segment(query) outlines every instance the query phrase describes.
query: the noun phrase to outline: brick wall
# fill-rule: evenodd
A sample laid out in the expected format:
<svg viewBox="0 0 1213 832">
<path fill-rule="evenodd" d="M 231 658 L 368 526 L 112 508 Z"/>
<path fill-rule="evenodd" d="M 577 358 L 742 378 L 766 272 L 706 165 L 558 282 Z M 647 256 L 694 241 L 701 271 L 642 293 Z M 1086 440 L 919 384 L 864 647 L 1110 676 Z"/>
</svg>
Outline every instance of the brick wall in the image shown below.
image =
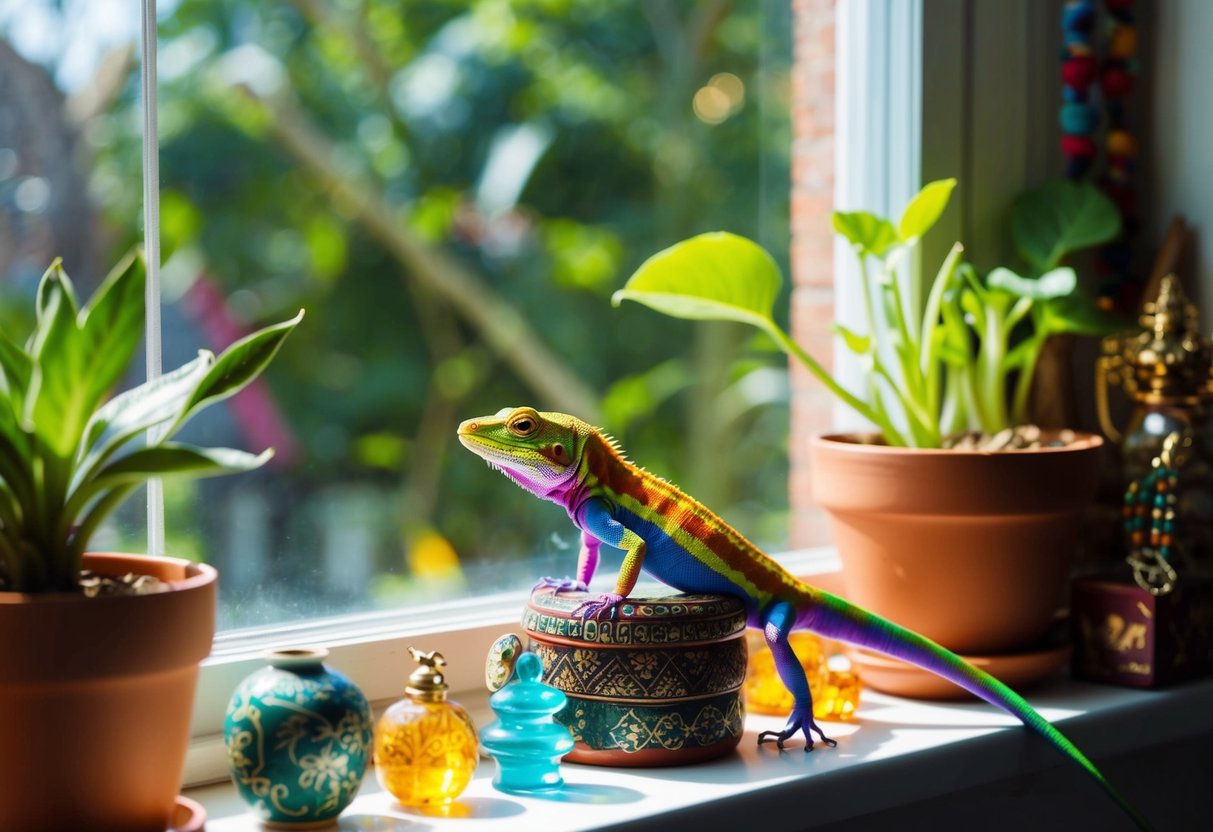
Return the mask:
<svg viewBox="0 0 1213 832">
<path fill-rule="evenodd" d="M 792 78 L 793 126 L 791 200 L 791 269 L 792 275 L 791 320 L 792 336 L 829 369 L 833 362 L 833 336 L 830 324 L 834 315 L 833 265 L 833 234 L 829 217 L 833 208 L 834 170 L 835 47 L 835 0 L 792 0 L 794 19 L 794 65 Z M 791 364 L 791 421 L 790 466 L 791 544 L 794 548 L 829 543 L 824 514 L 811 502 L 807 436 L 831 428 L 833 396 L 795 360 Z"/>
</svg>

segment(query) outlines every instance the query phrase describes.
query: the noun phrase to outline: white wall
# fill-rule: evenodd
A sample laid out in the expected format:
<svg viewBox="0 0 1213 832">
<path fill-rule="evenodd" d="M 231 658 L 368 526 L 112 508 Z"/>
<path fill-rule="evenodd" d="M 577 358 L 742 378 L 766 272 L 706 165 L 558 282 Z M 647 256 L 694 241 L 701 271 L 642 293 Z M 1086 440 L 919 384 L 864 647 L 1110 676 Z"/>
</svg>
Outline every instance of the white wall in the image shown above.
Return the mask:
<svg viewBox="0 0 1213 832">
<path fill-rule="evenodd" d="M 1213 329 L 1213 266 L 1207 252 L 1213 249 L 1213 3 L 1208 0 L 1154 0 L 1150 65 L 1146 66 L 1147 82 L 1141 93 L 1152 98 L 1149 136 L 1143 161 L 1146 175 L 1153 178 L 1146 225 L 1148 236 L 1155 243 L 1161 241 L 1172 216 L 1181 212 L 1198 237 L 1184 278 L 1186 285 L 1196 290 L 1202 302 L 1202 328 L 1206 333 Z"/>
</svg>

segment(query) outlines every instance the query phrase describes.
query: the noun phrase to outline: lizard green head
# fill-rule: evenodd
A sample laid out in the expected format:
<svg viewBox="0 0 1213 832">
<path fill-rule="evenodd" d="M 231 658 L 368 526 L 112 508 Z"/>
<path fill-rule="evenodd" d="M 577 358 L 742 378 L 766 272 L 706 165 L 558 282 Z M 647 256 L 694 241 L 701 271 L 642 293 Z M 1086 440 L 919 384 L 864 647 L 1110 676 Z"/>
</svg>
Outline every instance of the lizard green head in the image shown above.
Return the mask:
<svg viewBox="0 0 1213 832">
<path fill-rule="evenodd" d="M 588 435 L 593 429 L 580 420 L 566 414 L 538 411 L 529 407 L 504 408 L 494 415 L 475 418 L 462 422 L 458 430 L 458 438 L 463 445 L 526 489 L 539 496 L 552 497 L 565 486 L 573 485 Z"/>
</svg>

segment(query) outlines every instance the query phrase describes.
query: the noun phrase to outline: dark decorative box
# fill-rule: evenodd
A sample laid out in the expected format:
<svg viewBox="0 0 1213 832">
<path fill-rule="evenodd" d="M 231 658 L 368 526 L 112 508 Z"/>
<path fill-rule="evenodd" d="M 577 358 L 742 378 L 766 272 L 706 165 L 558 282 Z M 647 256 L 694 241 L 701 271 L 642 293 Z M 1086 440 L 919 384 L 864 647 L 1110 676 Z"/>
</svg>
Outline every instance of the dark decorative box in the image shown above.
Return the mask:
<svg viewBox="0 0 1213 832">
<path fill-rule="evenodd" d="M 1077 578 L 1073 583 L 1071 613 L 1074 630 L 1074 675 L 1079 678 L 1141 688 L 1156 688 L 1207 675 L 1213 672 L 1213 576 L 1192 576 L 1184 575 L 1170 594 L 1156 596 L 1124 578 L 1098 577 Z"/>
<path fill-rule="evenodd" d="M 544 665 L 544 681 L 566 693 L 570 702 L 555 718 L 571 729 L 576 745 L 565 760 L 600 765 L 645 766 L 682 765 L 721 756 L 737 746 L 743 731 L 742 689 L 747 663 L 744 608 L 736 598 L 706 595 L 678 595 L 654 598 L 629 598 L 617 607 L 614 620 L 584 620 L 571 614 L 588 594 L 541 589 L 533 593 L 521 622 Z"/>
</svg>

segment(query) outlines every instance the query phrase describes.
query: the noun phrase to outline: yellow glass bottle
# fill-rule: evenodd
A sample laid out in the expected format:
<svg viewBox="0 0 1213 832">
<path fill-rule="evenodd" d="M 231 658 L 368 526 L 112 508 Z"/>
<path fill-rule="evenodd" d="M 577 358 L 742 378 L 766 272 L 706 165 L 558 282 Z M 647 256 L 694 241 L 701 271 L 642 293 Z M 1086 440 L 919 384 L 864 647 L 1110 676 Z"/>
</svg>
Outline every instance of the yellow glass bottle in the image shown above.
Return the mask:
<svg viewBox="0 0 1213 832">
<path fill-rule="evenodd" d="M 476 731 L 468 714 L 458 703 L 447 698 L 448 686 L 441 670 L 446 663 L 440 653 L 423 653 L 409 647 L 410 653 L 420 666 L 410 675 L 405 697 L 388 708 L 376 726 L 374 762 L 377 779 L 383 787 L 405 806 L 442 806 L 450 803 L 467 787 L 479 761 Z"/>
</svg>

